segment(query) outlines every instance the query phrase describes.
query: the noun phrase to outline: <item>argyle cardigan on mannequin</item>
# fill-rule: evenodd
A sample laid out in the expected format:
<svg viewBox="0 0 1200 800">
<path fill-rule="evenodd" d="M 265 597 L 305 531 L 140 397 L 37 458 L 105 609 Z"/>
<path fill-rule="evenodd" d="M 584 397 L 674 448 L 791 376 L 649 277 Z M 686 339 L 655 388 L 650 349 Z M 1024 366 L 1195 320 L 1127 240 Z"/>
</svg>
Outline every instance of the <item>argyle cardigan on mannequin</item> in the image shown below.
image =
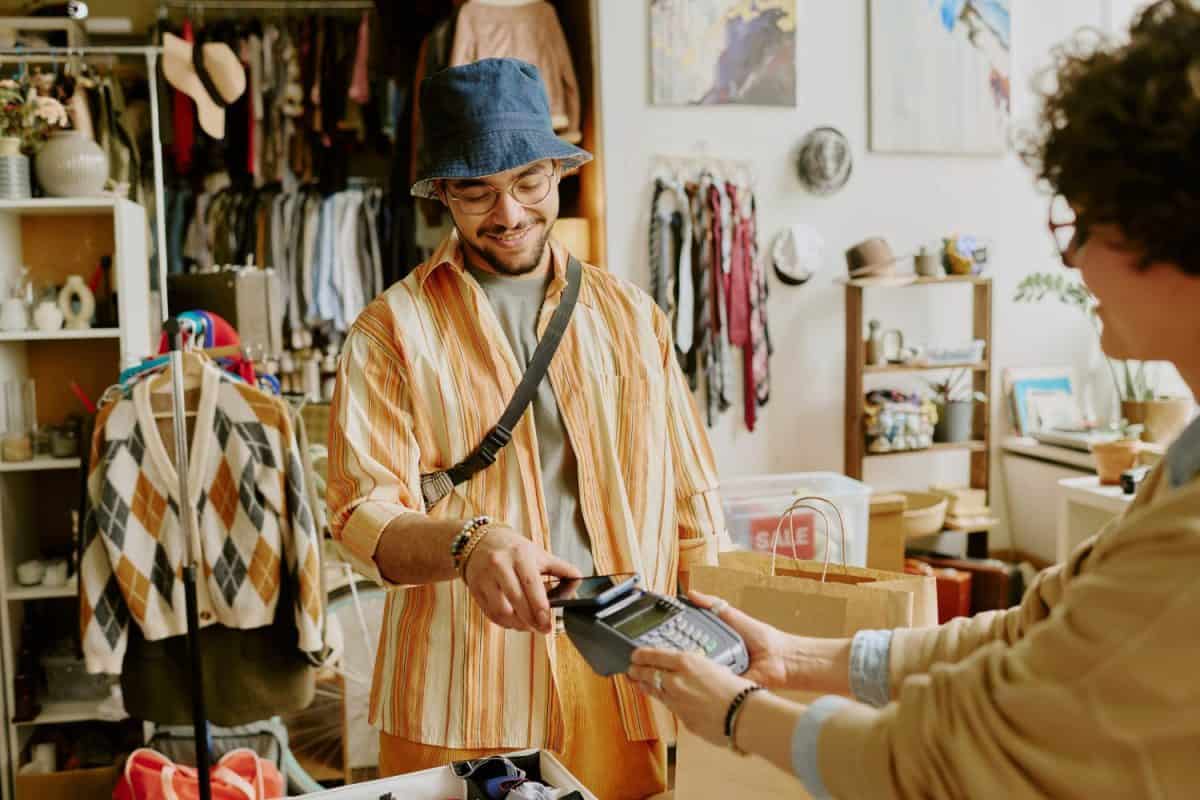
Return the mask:
<svg viewBox="0 0 1200 800">
<path fill-rule="evenodd" d="M 281 400 L 234 380 L 209 363 L 204 368 L 189 469 L 190 507 L 195 509 L 201 568 L 196 596 L 201 627 L 217 624 L 248 630 L 272 624 L 283 580 L 291 580 L 299 650 L 312 654 L 323 649 L 319 537 L 307 501 L 301 462 L 287 409 Z M 88 672 L 120 673 L 131 619 L 150 642 L 187 632 L 182 573 L 186 552 L 174 462 L 164 446 L 151 409 L 149 380 L 142 381 L 100 410 L 97 420 L 88 480 L 89 508 L 85 520 L 80 595 L 82 641 Z"/>
</svg>

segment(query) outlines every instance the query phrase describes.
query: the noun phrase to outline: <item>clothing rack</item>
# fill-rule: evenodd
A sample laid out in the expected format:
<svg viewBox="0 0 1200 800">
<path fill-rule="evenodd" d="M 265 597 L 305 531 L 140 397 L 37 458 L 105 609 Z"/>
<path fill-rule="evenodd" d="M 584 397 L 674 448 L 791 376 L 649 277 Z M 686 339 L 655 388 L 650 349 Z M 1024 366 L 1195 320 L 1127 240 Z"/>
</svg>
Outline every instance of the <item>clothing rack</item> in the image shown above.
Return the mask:
<svg viewBox="0 0 1200 800">
<path fill-rule="evenodd" d="M 653 158 L 653 178 L 668 177 L 676 179 L 695 180 L 706 170 L 723 179 L 750 188 L 754 185 L 754 174 L 750 161 L 719 158 L 704 154 L 682 155 L 656 154 Z"/>
<path fill-rule="evenodd" d="M 196 584 L 196 578 L 199 550 L 192 505 L 190 499 L 188 438 L 185 420 L 185 393 L 183 377 L 184 326 L 175 318 L 166 318 L 163 324 L 168 340 L 173 402 L 173 424 L 175 440 L 175 464 L 179 485 L 179 506 L 185 537 L 185 564 L 183 575 L 190 661 L 193 729 L 200 800 L 211 800 L 210 756 L 208 738 L 208 727 L 203 691 Z"/>
<path fill-rule="evenodd" d="M 170 9 L 200 10 L 213 9 L 244 11 L 283 11 L 302 10 L 309 11 L 318 10 L 327 12 L 356 11 L 374 10 L 375 4 L 370 0 L 252 0 L 245 2 L 239 0 L 159 0 L 160 15 Z"/>
</svg>

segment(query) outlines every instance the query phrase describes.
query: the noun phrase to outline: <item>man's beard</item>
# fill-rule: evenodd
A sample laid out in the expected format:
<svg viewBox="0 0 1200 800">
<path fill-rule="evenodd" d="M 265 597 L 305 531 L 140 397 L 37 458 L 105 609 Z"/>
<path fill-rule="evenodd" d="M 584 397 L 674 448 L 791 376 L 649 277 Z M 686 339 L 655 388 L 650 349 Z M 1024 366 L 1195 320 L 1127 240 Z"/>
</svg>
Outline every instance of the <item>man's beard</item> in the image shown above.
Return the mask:
<svg viewBox="0 0 1200 800">
<path fill-rule="evenodd" d="M 544 255 L 551 227 L 544 218 L 530 221 L 526 227 L 542 224 L 543 230 L 528 260 L 512 265 L 503 261 L 501 257 L 485 248 L 477 247 L 466 239 L 460 228 L 460 240 L 463 246 L 486 262 L 493 271 L 501 275 L 517 277 L 528 274 L 538 267 Z M 514 229 L 495 227 L 479 231 L 478 235 L 481 239 L 490 234 L 500 234 L 509 232 Z"/>
</svg>

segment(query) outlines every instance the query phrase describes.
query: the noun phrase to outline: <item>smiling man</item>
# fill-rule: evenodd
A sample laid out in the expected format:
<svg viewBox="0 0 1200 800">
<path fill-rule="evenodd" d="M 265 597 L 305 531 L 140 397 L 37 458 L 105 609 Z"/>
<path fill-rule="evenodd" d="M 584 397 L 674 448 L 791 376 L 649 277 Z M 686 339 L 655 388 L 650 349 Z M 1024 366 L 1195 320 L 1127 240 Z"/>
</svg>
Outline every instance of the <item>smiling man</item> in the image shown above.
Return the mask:
<svg viewBox="0 0 1200 800">
<path fill-rule="evenodd" d="M 712 453 L 673 351 L 668 322 L 648 295 L 598 268 L 579 264 L 551 235 L 559 210 L 559 181 L 592 157 L 554 136 L 544 86 L 535 67 L 511 59 L 490 59 L 440 72 L 424 81 L 420 98 L 428 152 L 412 194 L 441 200 L 452 215 L 456 229 L 429 260 L 371 304 L 353 326 L 343 349 L 331 425 L 329 499 L 333 532 L 360 570 L 396 590 L 389 595 L 372 692 L 371 720 L 382 727 L 380 765 L 382 774 L 406 772 L 488 754 L 538 746 L 556 752 L 574 774 L 604 800 L 647 797 L 666 788 L 664 734 L 644 697 L 624 678 L 612 681 L 594 675 L 565 636 L 556 634 L 544 586 L 546 577 L 636 572 L 651 590 L 671 594 L 692 563 L 712 563 L 724 529 Z M 470 459 L 498 423 L 542 339 L 574 295 L 577 301 L 532 402 L 493 463 Z"/>
</svg>

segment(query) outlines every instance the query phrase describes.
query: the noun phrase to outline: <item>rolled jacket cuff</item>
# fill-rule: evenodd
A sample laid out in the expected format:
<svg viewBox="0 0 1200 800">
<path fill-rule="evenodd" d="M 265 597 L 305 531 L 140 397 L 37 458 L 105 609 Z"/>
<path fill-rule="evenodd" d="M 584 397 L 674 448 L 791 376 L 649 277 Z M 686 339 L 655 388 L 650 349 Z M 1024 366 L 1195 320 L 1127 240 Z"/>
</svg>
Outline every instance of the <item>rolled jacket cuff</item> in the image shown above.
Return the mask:
<svg viewBox="0 0 1200 800">
<path fill-rule="evenodd" d="M 866 630 L 859 632 L 853 637 L 850 654 L 850 670 L 849 681 L 852 694 L 860 702 L 876 707 L 882 707 L 890 701 L 889 661 L 893 632 L 889 630 Z"/>
<path fill-rule="evenodd" d="M 343 527 L 339 539 L 341 553 L 358 572 L 387 588 L 393 588 L 401 586 L 384 578 L 375 561 L 375 554 L 379 541 L 388 525 L 398 517 L 415 512 L 401 504 L 368 499 L 355 508 Z"/>
<path fill-rule="evenodd" d="M 793 771 L 810 795 L 818 800 L 831 796 L 826 788 L 820 772 L 818 753 L 818 744 L 821 731 L 827 719 L 852 702 L 848 699 L 834 695 L 828 695 L 819 698 L 810 705 L 798 721 L 792 735 L 791 747 Z"/>
</svg>

